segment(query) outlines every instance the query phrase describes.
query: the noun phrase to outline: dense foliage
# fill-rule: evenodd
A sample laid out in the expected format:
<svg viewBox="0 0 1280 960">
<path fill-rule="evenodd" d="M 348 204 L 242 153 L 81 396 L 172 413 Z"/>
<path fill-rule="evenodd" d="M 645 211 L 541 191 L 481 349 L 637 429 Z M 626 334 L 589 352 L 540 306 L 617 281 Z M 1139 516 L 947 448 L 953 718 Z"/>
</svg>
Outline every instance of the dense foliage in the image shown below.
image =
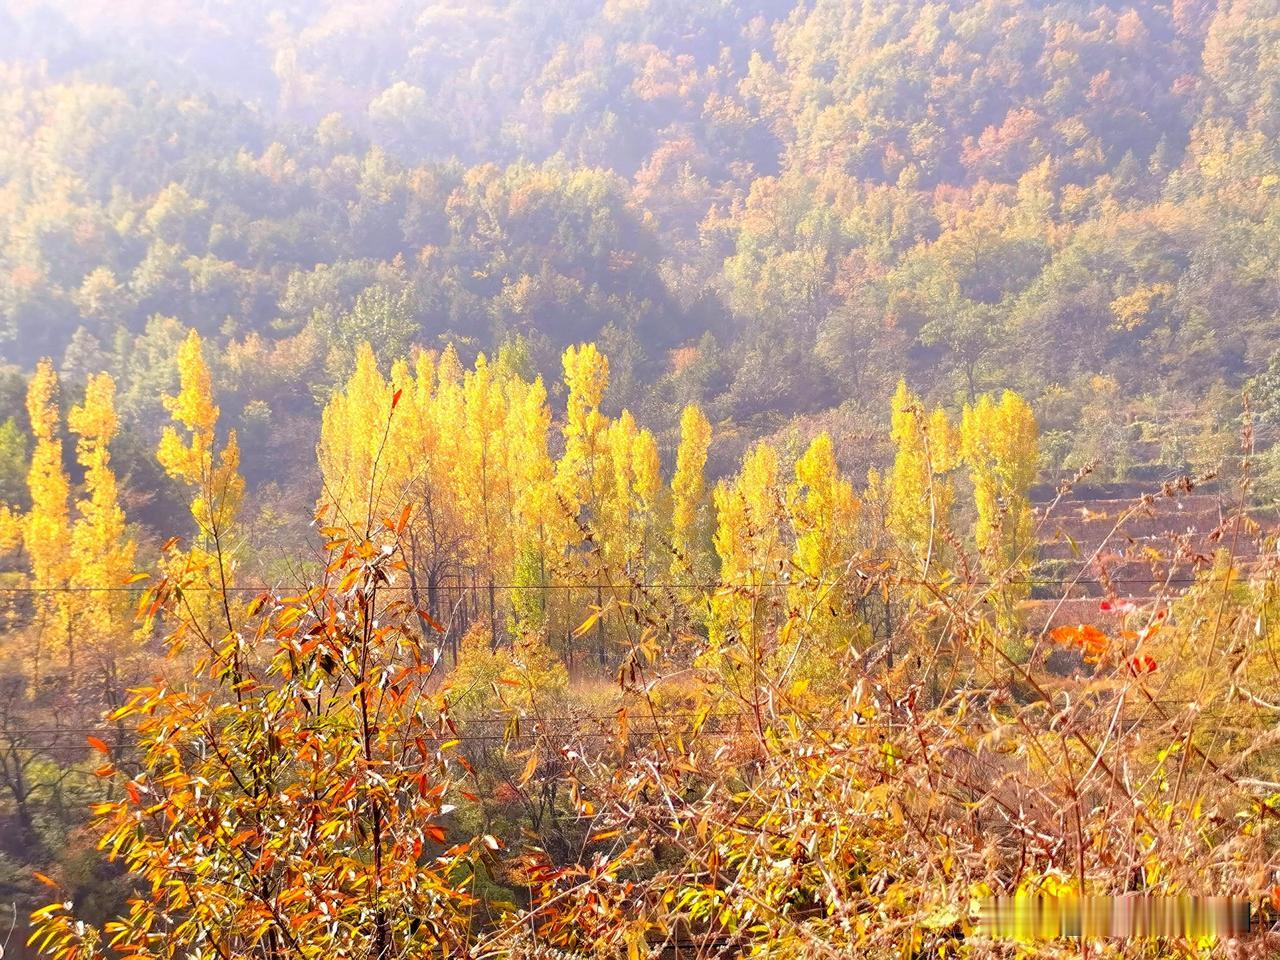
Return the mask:
<svg viewBox="0 0 1280 960">
<path fill-rule="evenodd" d="M 740 424 L 713 459 L 723 470 L 752 436 L 778 429 L 791 415 L 839 408 L 842 422 L 881 417 L 880 401 L 902 374 L 942 401 L 1010 387 L 1039 402 L 1051 465 L 1075 468 L 1104 451 L 1106 471 L 1215 462 L 1218 452 L 1203 437 L 1231 417 L 1231 395 L 1268 367 L 1276 327 L 1272 201 L 1278 169 L 1269 119 L 1277 12 L 1266 2 L 986 3 L 761 2 L 218 5 L 189 18 L 179 3 L 137 6 L 49 3 L 8 9 L 0 222 L 0 336 L 21 372 L 47 354 L 77 389 L 99 368 L 112 372 L 137 461 L 160 417 L 156 396 L 173 385 L 175 347 L 186 324 L 219 341 L 218 375 L 246 451 L 267 451 L 301 477 L 320 399 L 345 376 L 354 346 L 369 338 L 386 362 L 415 345 L 456 344 L 463 360 L 522 335 L 533 368 L 552 379 L 560 350 L 577 340 L 596 339 L 613 359 L 613 403 L 629 406 L 669 444 L 682 406 L 697 400 L 715 421 Z M 151 490 L 159 479 L 137 462 L 137 484 Z M 23 421 L 15 390 L 2 414 Z"/>
<path fill-rule="evenodd" d="M 893 463 L 857 486 L 840 470 L 825 432 L 795 457 L 762 440 L 712 489 L 704 477 L 707 419 L 688 406 L 675 471 L 665 479 L 653 434 L 603 410 L 610 363 L 592 343 L 563 353 L 567 414 L 555 429 L 542 379 L 527 379 L 513 353 L 464 368 L 451 348 L 380 369 L 368 345 L 323 411 L 316 549 L 273 586 L 253 579 L 235 432 L 222 441 L 203 341 L 193 330 L 179 349 L 180 384 L 156 456 L 187 487 L 195 535 L 164 544 L 152 578 L 110 566 L 129 551 L 100 441 L 114 422 L 110 379 L 102 374 L 71 420 L 92 477 L 90 494 L 70 509 L 66 475 L 36 458 L 26 515 L 10 514 L 38 602 L 7 636 L 35 658 L 13 669 L 13 711 L 0 716 L 10 759 L 2 782 L 32 845 L 46 841 L 47 791 L 69 779 L 100 795 L 88 834 L 121 872 L 93 880 L 74 868 L 88 850 L 26 851 L 52 860 L 53 902 L 35 911 L 30 943 L 59 960 L 168 957 L 651 956 L 668 948 L 703 956 L 988 955 L 992 945 L 974 937 L 974 902 L 992 892 L 1217 892 L 1258 898 L 1276 869 L 1274 755 L 1273 567 L 1236 567 L 1257 530 L 1240 514 L 1222 525 L 1229 547 L 1195 560 L 1191 590 L 1167 583 L 1145 602 L 1105 597 L 1101 624 L 1028 624 L 1028 570 L 1053 509 L 1031 511 L 1039 428 L 1021 396 L 982 396 L 957 420 L 900 386 L 891 401 Z M 28 394 L 40 452 L 60 444 L 53 370 L 42 363 Z M 1195 488 L 1191 478 L 1135 500 L 1115 521 L 1115 531 Z M 107 755 L 96 790 L 68 738 L 87 731 L 88 750 Z M 142 625 L 133 636 L 108 600 L 134 586 Z M 44 712 L 61 741 L 37 743 L 31 721 Z"/>
<path fill-rule="evenodd" d="M 1274 540 L 1250 517 L 1280 494 L 1277 216 L 1280 7 L 1271 0 L 955 0 L 575 0 L 0 3 L 0 827 L 0 927 L 37 904 L 32 944 L 59 959 L 180 957 L 930 956 L 976 955 L 970 904 L 990 891 L 1237 893 L 1278 909 Z M 1207 538 L 1147 536 L 1216 470 L 1222 497 Z M 1066 519 L 1057 503 L 1082 478 L 1143 484 L 1131 500 Z M 1071 533 L 1099 521 L 1110 533 L 1082 545 Z M 1097 561 L 1109 550 L 1136 600 Z"/>
</svg>

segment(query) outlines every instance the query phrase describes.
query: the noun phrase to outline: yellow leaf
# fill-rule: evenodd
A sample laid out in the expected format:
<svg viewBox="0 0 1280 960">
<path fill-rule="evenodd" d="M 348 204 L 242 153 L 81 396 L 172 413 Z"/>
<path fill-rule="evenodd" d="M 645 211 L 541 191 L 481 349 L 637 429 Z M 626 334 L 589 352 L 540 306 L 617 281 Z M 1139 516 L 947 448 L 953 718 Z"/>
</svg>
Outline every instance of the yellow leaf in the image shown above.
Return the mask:
<svg viewBox="0 0 1280 960">
<path fill-rule="evenodd" d="M 539 759 L 536 749 L 531 751 L 527 762 L 517 782 L 517 785 L 523 787 L 533 776 L 536 771 Z"/>
<path fill-rule="evenodd" d="M 586 634 L 596 623 L 600 619 L 601 611 L 597 610 L 585 619 L 573 633 L 575 639 L 579 638 Z"/>
</svg>

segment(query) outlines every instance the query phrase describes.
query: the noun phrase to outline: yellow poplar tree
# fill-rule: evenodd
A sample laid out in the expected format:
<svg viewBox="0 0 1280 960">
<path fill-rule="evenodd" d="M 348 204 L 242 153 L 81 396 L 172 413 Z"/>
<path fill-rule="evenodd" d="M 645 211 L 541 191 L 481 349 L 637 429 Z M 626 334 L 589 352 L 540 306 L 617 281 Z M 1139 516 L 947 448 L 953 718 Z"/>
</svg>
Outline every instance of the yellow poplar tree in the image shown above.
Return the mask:
<svg viewBox="0 0 1280 960">
<path fill-rule="evenodd" d="M 397 359 L 391 366 L 383 418 L 365 425 L 369 432 L 386 438 L 386 442 L 375 452 L 383 478 L 377 487 L 378 505 L 372 520 L 374 529 L 380 528 L 384 520 L 395 522 L 404 505 L 413 501 L 413 490 L 423 475 L 429 473 L 434 464 L 434 435 L 430 418 L 422 414 L 430 403 L 433 373 L 429 355 L 420 354 L 420 361 L 412 366 L 405 358 Z M 419 383 L 419 374 L 425 378 L 425 383 Z"/>
<path fill-rule="evenodd" d="M 498 584 L 526 583 L 530 590 L 513 593 L 510 606 L 517 627 L 545 608 L 539 595 L 566 535 L 567 518 L 555 502 L 554 471 L 548 451 L 549 407 L 542 381 L 525 382 L 511 363 L 480 356 L 473 369 L 464 371 L 451 345 L 438 357 L 421 351 L 411 363 L 398 359 L 384 379 L 371 347 L 360 346 L 351 376 L 325 407 L 317 452 L 324 484 L 322 503 L 332 505 L 337 521 L 361 536 L 377 536 L 384 519 L 394 520 L 406 506 L 411 510 L 403 544 L 408 555 L 408 575 L 416 606 L 428 610 L 435 622 L 457 627 L 474 612 L 471 607 L 456 621 L 437 603 L 445 575 L 469 563 L 489 590 L 489 628 L 495 638 L 498 632 Z M 537 601 L 532 609 L 517 605 L 522 596 Z"/>
<path fill-rule="evenodd" d="M 404 541 L 409 553 L 407 571 L 415 605 L 428 611 L 437 624 L 452 628 L 451 612 L 441 604 L 441 587 L 447 571 L 458 564 L 469 536 L 467 522 L 454 491 L 457 458 L 460 447 L 459 420 L 445 418 L 440 407 L 455 400 L 461 406 L 460 369 L 451 346 L 442 358 L 425 351 L 419 352 L 412 366 L 400 362 L 393 366 L 391 383 L 379 410 L 366 415 L 390 417 L 388 444 L 383 453 L 389 477 L 382 494 L 381 513 L 395 515 L 407 504 L 412 509 Z M 396 390 L 401 395 L 393 413 L 388 413 Z M 427 623 L 423 632 L 430 637 L 436 631 Z M 439 388 L 442 376 L 448 381 L 444 389 Z"/>
<path fill-rule="evenodd" d="M 642 427 L 632 440 L 631 448 L 634 509 L 635 556 L 634 561 L 636 575 L 643 579 L 650 573 L 661 499 L 664 493 L 660 457 L 656 438 L 650 430 Z"/>
<path fill-rule="evenodd" d="M 601 534 L 605 554 L 614 567 L 628 576 L 643 579 L 648 570 L 652 536 L 661 484 L 660 463 L 656 440 L 649 430 L 638 427 L 631 412 L 624 410 L 607 428 L 606 439 L 612 470 L 611 485 L 607 487 L 603 496 Z"/>
<path fill-rule="evenodd" d="M 840 475 L 831 438 L 825 432 L 816 436 L 795 465 L 796 480 L 787 491 L 797 537 L 793 557 L 796 567 L 808 578 L 814 580 L 830 579 L 844 574 L 843 568 L 853 556 L 853 529 L 861 506 L 851 483 Z"/>
<path fill-rule="evenodd" d="M 578 529 L 571 531 L 571 546 L 582 543 L 584 528 L 590 531 L 595 548 L 587 558 L 578 552 L 579 574 L 595 580 L 596 632 L 597 659 L 603 667 L 606 660 L 603 582 L 607 574 L 601 540 L 602 524 L 606 523 L 604 501 L 614 486 L 607 434 L 610 420 L 599 410 L 610 377 L 607 358 L 592 343 L 568 347 L 562 357 L 565 384 L 568 390 L 564 431 L 565 448 L 556 470 L 558 492 L 566 507 L 575 514 Z"/>
<path fill-rule="evenodd" d="M 671 538 L 673 550 L 671 573 L 675 579 L 701 579 L 707 575 L 707 506 L 704 473 L 712 433 L 710 423 L 697 406 L 690 403 L 682 413 L 675 469 L 671 483 L 672 508 L 671 521 Z"/>
<path fill-rule="evenodd" d="M 323 410 L 317 454 L 323 482 L 321 503 L 331 507 L 335 521 L 356 536 L 371 537 L 384 517 L 398 514 L 409 480 L 407 473 L 414 454 L 422 455 L 415 429 L 424 422 L 399 406 L 412 407 L 417 403 L 417 384 L 408 385 L 408 370 L 400 363 L 393 372 L 393 383 L 381 375 L 373 349 L 365 342 L 357 350 L 354 370 L 341 390 L 335 392 Z M 402 392 L 393 416 L 392 403 L 397 388 Z"/>
<path fill-rule="evenodd" d="M 604 555 L 615 569 L 624 572 L 629 569 L 634 546 L 632 542 L 633 488 L 633 467 L 632 448 L 638 433 L 638 427 L 629 411 L 623 410 L 617 419 L 609 423 L 604 434 L 609 470 L 601 497 L 598 533 Z"/>
<path fill-rule="evenodd" d="M 964 409 L 960 432 L 961 454 L 971 473 L 977 514 L 975 537 L 985 572 L 994 581 L 1003 581 L 1001 614 L 1011 617 L 1017 601 L 1029 595 L 1028 577 L 1034 557 L 1035 534 L 1030 495 L 1038 470 L 1038 429 L 1033 412 L 1024 399 L 1013 391 L 1005 391 L 998 402 L 986 394 Z"/>
<path fill-rule="evenodd" d="M 74 662 L 74 645 L 71 629 L 70 594 L 66 591 L 72 572 L 69 501 L 70 485 L 62 463 L 63 450 L 58 402 L 59 383 L 51 361 L 47 358 L 39 361 L 28 386 L 26 404 L 34 440 L 28 483 L 31 505 L 23 526 L 23 539 L 30 567 L 31 587 L 56 592 L 35 594 L 36 624 L 29 655 L 33 683 L 39 683 L 45 659 L 56 643 L 63 643 L 69 664 Z"/>
<path fill-rule="evenodd" d="M 457 479 L 461 474 L 460 462 L 463 456 L 464 433 L 461 427 L 466 414 L 466 405 L 463 384 L 464 372 L 454 347 L 451 343 L 441 354 L 435 368 L 435 389 L 431 400 L 429 417 L 436 440 L 436 456 L 431 475 L 440 478 L 442 489 L 453 503 L 458 502 L 454 492 Z M 456 516 L 459 534 L 466 540 L 474 536 L 474 517 L 466 515 L 459 509 Z"/>
<path fill-rule="evenodd" d="M 824 649 L 833 645 L 840 627 L 850 623 L 852 618 L 843 610 L 851 564 L 856 552 L 854 546 L 855 529 L 861 505 L 850 482 L 840 475 L 831 438 L 824 432 L 814 438 L 795 466 L 795 481 L 788 487 L 788 503 L 795 535 L 792 563 L 802 575 L 801 582 L 791 589 L 791 608 L 805 619 L 807 628 L 802 633 Z"/>
<path fill-rule="evenodd" d="M 886 525 L 919 573 L 937 564 L 944 554 L 941 532 L 948 525 L 954 494 L 948 475 L 955 465 L 955 438 L 946 412 L 940 408 L 926 416 L 918 397 L 909 391 L 904 380 L 900 380 L 892 401 L 891 438 L 895 447 L 895 458 L 885 484 L 887 498 Z"/>
<path fill-rule="evenodd" d="M 466 438 L 462 425 L 466 416 L 466 397 L 464 389 L 465 374 L 454 347 L 451 343 L 442 353 L 436 366 L 436 385 L 431 407 L 431 416 L 438 441 L 440 464 L 437 470 L 441 477 L 447 477 L 451 496 L 458 477 L 464 475 L 459 465 L 465 455 L 464 446 Z M 468 536 L 474 536 L 474 517 L 462 517 Z"/>
<path fill-rule="evenodd" d="M 763 634 L 759 616 L 763 591 L 769 590 L 781 575 L 786 549 L 781 539 L 779 469 L 779 456 L 772 446 L 762 442 L 753 447 L 744 459 L 739 474 L 730 481 L 720 481 L 713 493 L 717 525 L 713 540 L 720 563 L 720 576 L 723 586 L 712 598 L 711 635 L 714 644 L 733 634 L 757 642 Z"/>
<path fill-rule="evenodd" d="M 573 507 L 585 512 L 588 522 L 594 521 L 600 510 L 601 500 L 609 486 L 608 472 L 610 468 L 607 437 L 609 419 L 599 410 L 609 379 L 608 360 L 592 343 L 568 347 L 563 355 L 564 381 L 568 391 L 564 432 L 566 450 L 557 465 L 557 474 L 562 494 Z"/>
<path fill-rule="evenodd" d="M 77 595 L 78 632 L 85 636 L 103 678 L 108 702 L 121 694 L 119 669 L 130 651 L 132 604 L 129 595 L 120 589 L 133 572 L 136 547 L 127 535 L 125 514 L 119 503 L 117 479 L 111 466 L 109 446 L 118 431 L 119 423 L 115 408 L 115 383 L 107 373 L 101 373 L 89 378 L 83 402 L 71 409 L 68 418 L 69 429 L 77 435 L 77 458 L 84 470 L 84 495 L 77 503 L 78 515 L 72 530 L 73 584 L 86 592 Z"/>
<path fill-rule="evenodd" d="M 234 631 L 230 600 L 219 592 L 233 581 L 236 524 L 244 494 L 244 482 L 239 473 L 239 451 L 234 429 L 221 449 L 217 449 L 216 430 L 220 410 L 213 400 L 211 375 L 205 360 L 200 336 L 192 329 L 178 350 L 179 393 L 164 400 L 175 424 L 166 427 L 157 450 L 157 458 L 169 476 L 187 485 L 191 496 L 190 510 L 196 525 L 196 536 L 191 548 L 171 571 L 197 586 L 205 595 L 204 607 L 193 619 L 210 626 L 215 615 L 224 621 L 228 632 Z"/>
<path fill-rule="evenodd" d="M 458 458 L 456 463 L 455 492 L 474 532 L 467 544 L 467 558 L 487 580 L 491 644 L 498 642 L 495 585 L 500 580 L 508 582 L 515 552 L 511 522 L 513 511 L 509 498 L 512 489 L 506 478 L 508 452 L 504 434 L 507 423 L 506 397 L 502 373 L 491 365 L 483 353 L 477 357 L 474 369 L 464 374 L 462 388 L 463 415 L 454 428 L 459 434 Z"/>
<path fill-rule="evenodd" d="M 545 387 L 540 377 L 531 384 L 513 377 L 507 384 L 508 393 L 506 441 L 510 460 L 507 481 L 511 486 L 509 499 L 513 507 L 516 551 L 512 580 L 515 589 L 511 599 L 518 629 L 545 625 L 551 599 L 548 595 L 549 577 L 570 538 L 568 520 L 556 497 L 553 463 L 549 453 L 548 440 L 551 418 Z"/>
</svg>

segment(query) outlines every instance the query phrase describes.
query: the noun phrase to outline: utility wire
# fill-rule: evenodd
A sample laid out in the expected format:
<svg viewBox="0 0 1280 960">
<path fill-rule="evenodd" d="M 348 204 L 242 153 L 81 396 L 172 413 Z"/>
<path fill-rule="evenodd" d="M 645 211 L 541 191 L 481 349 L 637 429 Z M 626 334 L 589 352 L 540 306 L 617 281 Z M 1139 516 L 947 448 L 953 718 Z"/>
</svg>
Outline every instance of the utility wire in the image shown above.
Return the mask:
<svg viewBox="0 0 1280 960">
<path fill-rule="evenodd" d="M 458 585 L 440 585 L 437 589 L 444 593 L 479 592 L 493 590 L 582 590 L 605 589 L 698 589 L 703 590 L 777 588 L 810 584 L 807 580 L 773 581 L 750 584 L 735 584 L 723 582 L 689 583 L 656 581 L 650 582 L 621 581 L 612 583 L 490 584 L 486 582 Z M 1197 577 L 1139 578 L 1118 574 L 1109 578 L 1020 578 L 994 581 L 956 581 L 956 585 L 977 587 L 1011 585 L 1051 586 L 1058 585 L 1093 585 L 1113 583 L 1182 585 L 1203 582 Z M 120 592 L 137 594 L 147 591 L 149 586 L 0 586 L 0 594 L 96 593 Z M 225 587 L 210 585 L 193 585 L 180 588 L 185 592 L 208 591 L 265 594 L 289 594 L 314 589 L 319 585 L 308 587 L 274 588 L 263 585 L 229 585 Z M 378 592 L 406 592 L 416 589 L 409 585 L 384 585 L 378 586 Z M 415 588 L 422 594 L 425 589 Z"/>
<path fill-rule="evenodd" d="M 544 717 L 525 715 L 458 718 L 462 725 L 509 724 L 514 718 L 523 726 L 557 723 L 584 725 L 591 723 L 612 723 L 617 721 L 617 714 Z M 565 730 L 541 730 L 510 735 L 496 734 L 443 733 L 438 736 L 441 741 L 484 741 L 533 738 L 551 735 L 598 737 L 615 737 L 618 731 Z M 78 725 L 63 727 L 27 727 L 0 733 L 0 737 L 12 740 L 23 739 L 29 734 L 51 738 L 109 733 L 114 731 L 108 722 L 98 725 Z M 1142 716 L 1121 717 L 1122 721 L 1145 727 L 1156 727 L 1176 721 L 1176 717 L 1151 717 L 1145 707 L 1185 707 L 1197 701 L 1181 699 L 1159 699 L 1148 701 L 1135 701 L 1132 708 Z M 914 729 L 921 725 L 898 721 L 869 719 L 849 724 L 845 727 L 813 727 L 814 731 L 825 734 L 835 734 L 847 729 L 875 730 L 882 729 Z M 726 721 L 752 719 L 752 714 L 738 712 L 734 713 L 709 713 L 704 719 L 715 727 Z M 1224 720 L 1249 720 L 1249 716 L 1222 710 L 1197 711 L 1197 717 Z M 695 718 L 698 713 L 687 710 L 642 715 L 642 720 L 655 719 L 662 720 Z M 627 733 L 652 735 L 674 732 L 666 728 L 653 726 L 637 727 L 629 725 Z M 1110 705 L 1099 705 L 1094 712 L 1109 713 Z M 966 728 L 983 728 L 985 723 L 964 723 Z M 945 718 L 938 718 L 938 725 L 951 726 Z M 422 731 L 435 736 L 435 731 Z"/>
</svg>

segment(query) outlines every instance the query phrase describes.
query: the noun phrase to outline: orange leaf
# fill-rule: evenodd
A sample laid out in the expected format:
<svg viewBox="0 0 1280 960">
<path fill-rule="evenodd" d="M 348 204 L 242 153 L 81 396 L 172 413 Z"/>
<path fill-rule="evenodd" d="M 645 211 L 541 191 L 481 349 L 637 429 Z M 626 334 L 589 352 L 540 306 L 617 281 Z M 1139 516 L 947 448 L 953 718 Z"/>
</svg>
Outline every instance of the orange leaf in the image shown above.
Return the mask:
<svg viewBox="0 0 1280 960">
<path fill-rule="evenodd" d="M 1061 625 L 1050 632 L 1050 636 L 1053 641 L 1063 645 L 1080 647 L 1086 660 L 1093 662 L 1099 661 L 1109 648 L 1110 642 L 1109 637 L 1104 632 L 1089 624 Z"/>
<path fill-rule="evenodd" d="M 111 751 L 109 747 L 104 741 L 97 737 L 88 735 L 86 739 L 89 746 L 95 750 L 104 754 L 110 755 Z"/>
</svg>

